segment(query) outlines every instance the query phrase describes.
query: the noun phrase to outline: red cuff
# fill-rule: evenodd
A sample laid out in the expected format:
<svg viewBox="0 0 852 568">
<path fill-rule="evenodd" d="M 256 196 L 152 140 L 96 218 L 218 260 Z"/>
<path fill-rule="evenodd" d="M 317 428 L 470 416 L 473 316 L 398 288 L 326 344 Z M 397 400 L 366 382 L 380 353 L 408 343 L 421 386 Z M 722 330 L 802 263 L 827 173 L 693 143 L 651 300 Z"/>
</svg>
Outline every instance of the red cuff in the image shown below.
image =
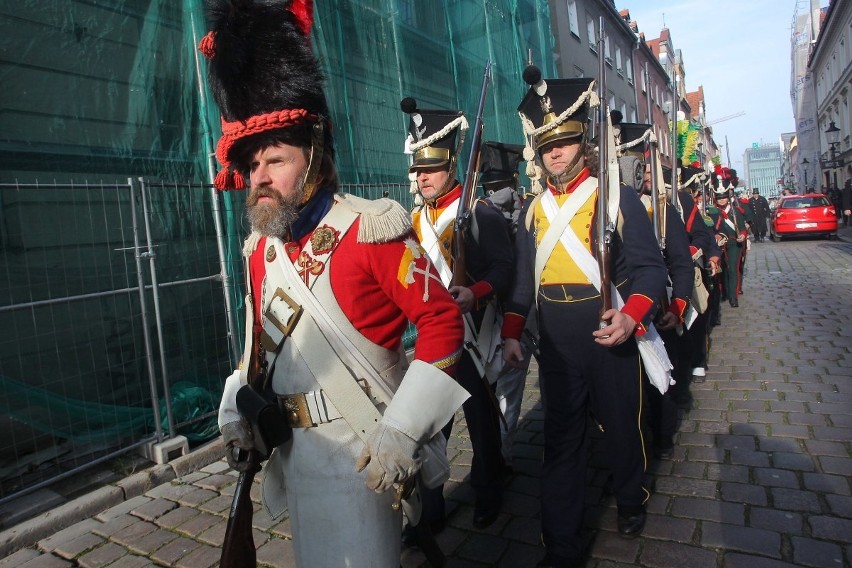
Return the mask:
<svg viewBox="0 0 852 568">
<path fill-rule="evenodd" d="M 678 318 L 678 323 L 681 324 L 684 322 L 684 314 L 686 310 L 687 306 L 687 301 L 683 299 L 679 298 L 674 298 L 670 304 L 668 311 L 673 314 Z"/>
<path fill-rule="evenodd" d="M 474 296 L 477 301 L 488 295 L 489 295 L 493 292 L 493 288 L 490 283 L 484 280 L 480 280 L 469 287 L 469 289 L 473 292 Z"/>
<path fill-rule="evenodd" d="M 620 311 L 631 317 L 635 322 L 641 326 L 641 323 L 653 306 L 654 302 L 649 297 L 639 294 L 631 294 Z"/>
<path fill-rule="evenodd" d="M 501 337 L 506 338 L 511 338 L 520 340 L 526 323 L 526 317 L 519 314 L 506 312 L 504 315 L 503 323 L 501 331 Z"/>
</svg>

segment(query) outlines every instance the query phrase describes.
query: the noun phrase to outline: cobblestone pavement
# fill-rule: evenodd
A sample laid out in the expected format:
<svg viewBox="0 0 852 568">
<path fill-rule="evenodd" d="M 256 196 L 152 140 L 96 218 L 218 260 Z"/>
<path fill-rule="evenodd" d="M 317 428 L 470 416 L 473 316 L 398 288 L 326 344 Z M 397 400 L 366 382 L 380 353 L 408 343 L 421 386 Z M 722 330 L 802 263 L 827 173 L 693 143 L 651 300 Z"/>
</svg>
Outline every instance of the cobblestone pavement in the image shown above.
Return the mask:
<svg viewBox="0 0 852 568">
<path fill-rule="evenodd" d="M 628 541 L 616 534 L 614 503 L 604 490 L 605 471 L 590 470 L 588 491 L 590 555 L 587 566 L 597 568 L 624 566 L 718 568 L 843 567 L 852 563 L 852 501 L 850 494 L 852 423 L 852 329 L 849 325 L 852 284 L 852 244 L 842 241 L 816 240 L 754 243 L 747 262 L 745 290 L 738 309 L 723 306 L 723 326 L 714 330 L 710 366 L 705 384 L 693 385 L 694 406 L 683 414 L 673 459 L 652 462 L 649 471 L 654 492 L 648 506 L 649 516 L 643 537 Z M 205 449 L 211 459 L 158 481 L 157 470 L 87 495 L 0 534 L 0 568 L 175 566 L 197 568 L 216 566 L 235 479 L 223 460 L 215 460 L 218 444 Z M 538 480 L 542 442 L 542 416 L 536 369 L 531 368 L 515 454 L 515 472 L 508 481 L 503 512 L 493 526 L 481 531 L 472 528 L 472 493 L 465 482 L 472 458 L 464 425 L 458 426 L 449 446 L 454 469 L 448 486 L 449 527 L 437 537 L 452 566 L 532 567 L 540 558 Z M 259 565 L 293 567 L 289 522 L 257 512 L 254 523 Z M 407 550 L 401 562 L 405 568 L 424 565 L 424 558 L 418 550 Z M 119 492 L 118 505 L 104 496 Z"/>
</svg>

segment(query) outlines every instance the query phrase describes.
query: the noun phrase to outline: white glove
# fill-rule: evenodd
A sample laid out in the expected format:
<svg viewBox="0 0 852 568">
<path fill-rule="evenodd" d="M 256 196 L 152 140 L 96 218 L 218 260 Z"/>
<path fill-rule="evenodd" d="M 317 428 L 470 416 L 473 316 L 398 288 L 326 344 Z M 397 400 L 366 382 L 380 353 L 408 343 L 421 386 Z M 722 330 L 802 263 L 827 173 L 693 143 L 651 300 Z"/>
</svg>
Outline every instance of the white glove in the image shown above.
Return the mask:
<svg viewBox="0 0 852 568">
<path fill-rule="evenodd" d="M 227 423 L 220 428 L 222 434 L 224 446 L 226 450 L 225 455 L 229 465 L 236 471 L 243 471 L 248 465 L 248 461 L 238 461 L 236 454 L 236 450 L 241 450 L 246 451 L 254 449 L 254 441 L 252 432 L 250 426 L 243 418 L 239 420 Z"/>
<path fill-rule="evenodd" d="M 364 449 L 356 462 L 356 471 L 361 472 L 366 468 L 366 476 L 365 485 L 374 491 L 380 493 L 388 490 L 396 483 L 400 483 L 419 472 L 421 461 L 418 455 L 419 444 L 414 440 L 400 431 L 381 421 L 368 440 Z"/>
</svg>

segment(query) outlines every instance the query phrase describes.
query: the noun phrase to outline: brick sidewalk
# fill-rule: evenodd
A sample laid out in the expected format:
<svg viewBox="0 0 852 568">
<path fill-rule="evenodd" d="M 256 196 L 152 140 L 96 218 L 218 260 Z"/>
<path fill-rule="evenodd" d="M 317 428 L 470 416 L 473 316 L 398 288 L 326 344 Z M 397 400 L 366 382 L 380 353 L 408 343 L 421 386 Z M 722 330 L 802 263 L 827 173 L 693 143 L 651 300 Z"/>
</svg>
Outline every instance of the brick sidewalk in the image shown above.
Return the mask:
<svg viewBox="0 0 852 568">
<path fill-rule="evenodd" d="M 852 380 L 852 329 L 848 328 L 852 274 L 852 229 L 843 228 L 840 241 L 803 241 L 754 243 L 747 264 L 745 291 L 738 310 L 723 306 L 723 326 L 714 330 L 710 364 L 706 383 L 693 386 L 694 406 L 683 414 L 673 459 L 650 463 L 649 473 L 653 489 L 647 526 L 641 538 L 626 541 L 615 532 L 615 503 L 604 491 L 606 472 L 593 468 L 589 476 L 589 568 L 625 566 L 719 568 L 842 567 L 852 561 L 852 452 Z M 0 551 L 24 547 L 0 561 L 0 568 L 72 566 L 97 567 L 169 566 L 203 568 L 217 564 L 235 477 L 222 460 L 213 460 L 219 447 L 206 448 L 205 455 L 186 462 L 160 482 L 151 473 L 101 490 L 0 534 Z M 453 465 L 452 480 L 447 486 L 449 527 L 437 537 L 452 566 L 533 567 L 544 551 L 539 544 L 539 474 L 543 426 L 536 368 L 531 368 L 516 445 L 515 472 L 508 481 L 503 511 L 493 526 L 481 531 L 472 528 L 472 494 L 466 480 L 471 462 L 470 444 L 463 422 L 457 425 L 449 449 Z M 258 510 L 254 522 L 259 564 L 266 566 L 293 566 L 290 529 L 287 519 L 271 519 Z M 405 568 L 424 565 L 420 551 L 405 551 L 402 563 Z"/>
</svg>

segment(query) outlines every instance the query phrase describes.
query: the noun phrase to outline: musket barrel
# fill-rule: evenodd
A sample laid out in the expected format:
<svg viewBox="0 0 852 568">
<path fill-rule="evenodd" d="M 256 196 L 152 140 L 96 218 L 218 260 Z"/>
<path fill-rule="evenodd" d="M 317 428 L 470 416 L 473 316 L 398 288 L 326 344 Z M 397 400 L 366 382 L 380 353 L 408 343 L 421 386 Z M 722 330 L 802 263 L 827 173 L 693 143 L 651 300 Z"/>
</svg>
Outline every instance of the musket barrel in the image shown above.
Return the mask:
<svg viewBox="0 0 852 568">
<path fill-rule="evenodd" d="M 463 286 L 467 283 L 465 253 L 465 235 L 475 199 L 476 187 L 483 128 L 483 118 L 487 92 L 491 74 L 491 61 L 487 59 L 471 143 L 470 152 L 460 199 L 460 204 L 455 218 L 453 241 L 453 269 L 451 286 Z"/>
<path fill-rule="evenodd" d="M 599 103 L 597 121 L 597 132 L 599 165 L 597 211 L 596 217 L 597 249 L 597 260 L 601 278 L 601 316 L 612 307 L 612 302 L 609 265 L 609 224 L 607 208 L 609 200 L 608 192 L 609 188 L 608 162 L 609 112 L 606 102 L 606 82 L 604 49 L 606 35 L 604 19 L 602 16 L 599 21 L 598 72 L 598 93 Z M 608 325 L 602 318 L 598 326 L 602 329 Z"/>
</svg>

